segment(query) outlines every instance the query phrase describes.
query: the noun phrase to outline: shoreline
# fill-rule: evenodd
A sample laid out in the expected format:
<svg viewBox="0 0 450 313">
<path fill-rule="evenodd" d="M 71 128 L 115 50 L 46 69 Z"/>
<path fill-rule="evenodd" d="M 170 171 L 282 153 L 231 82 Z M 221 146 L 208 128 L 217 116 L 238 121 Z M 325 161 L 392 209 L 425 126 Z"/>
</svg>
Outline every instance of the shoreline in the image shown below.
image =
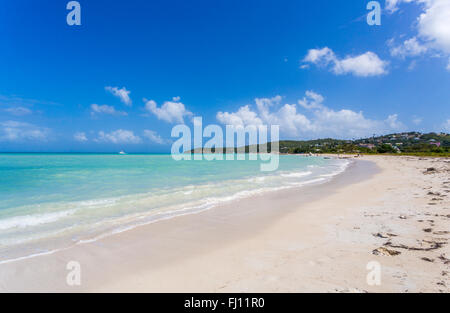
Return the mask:
<svg viewBox="0 0 450 313">
<path fill-rule="evenodd" d="M 0 258 L 0 265 L 7 264 L 42 256 L 55 254 L 87 243 L 92 243 L 124 232 L 131 231 L 137 228 L 178 217 L 198 214 L 219 207 L 227 207 L 229 203 L 235 203 L 241 200 L 279 191 L 288 190 L 302 189 L 309 186 L 311 187 L 323 184 L 346 171 L 347 167 L 351 164 L 351 160 L 347 160 L 344 166 L 339 166 L 339 171 L 334 171 L 329 174 L 320 175 L 307 180 L 289 184 L 275 186 L 261 187 L 254 189 L 242 189 L 226 196 L 222 195 L 216 197 L 206 196 L 203 198 L 205 201 L 198 203 L 183 203 L 181 208 L 174 208 L 171 210 L 150 210 L 145 214 L 135 217 L 133 222 L 128 221 L 126 224 L 113 227 L 106 231 L 102 232 L 92 232 L 92 234 L 81 236 L 78 234 L 72 234 L 72 241 L 67 235 L 64 239 L 58 238 L 53 240 L 60 240 L 59 247 L 44 246 L 42 245 L 37 250 L 35 246 L 21 247 L 21 250 L 17 249 L 16 253 L 10 253 L 8 257 L 4 258 Z M 287 177 L 298 174 L 290 171 L 288 174 L 279 174 L 280 176 Z M 301 171 L 301 176 L 309 176 L 312 172 L 305 172 Z M 94 202 L 98 200 L 80 200 L 77 202 Z M 27 249 L 28 255 L 20 254 Z M 63 241 L 70 242 L 70 244 L 64 244 Z M 100 201 L 111 200 L 107 198 Z M 258 179 L 258 176 L 250 179 Z M 243 180 L 248 180 L 244 176 Z"/>
<path fill-rule="evenodd" d="M 394 268 L 415 268 L 421 275 L 430 271 L 420 268 L 424 265 L 437 264 L 423 261 L 419 258 L 409 258 L 403 263 L 395 264 L 409 253 L 404 253 L 395 257 L 374 256 L 371 251 L 380 245 L 379 239 L 363 229 L 380 226 L 380 232 L 390 230 L 381 224 L 368 223 L 366 213 L 370 206 L 385 201 L 386 193 L 399 181 L 391 182 L 396 163 L 412 162 L 416 164 L 420 160 L 405 161 L 406 157 L 395 157 L 395 163 L 387 157 L 363 157 L 362 162 L 359 158 L 343 173 L 327 183 L 294 190 L 276 192 L 242 200 L 202 212 L 147 225 L 65 251 L 11 264 L 0 265 L 0 291 L 49 291 L 66 292 L 97 291 L 196 292 L 325 292 L 361 290 L 374 292 L 383 291 L 405 291 L 405 283 L 397 282 L 394 274 L 384 277 L 382 286 L 370 287 L 365 281 L 367 273 L 366 264 L 371 260 L 380 260 L 388 273 Z M 67 261 L 78 260 L 82 270 L 82 286 L 70 287 L 65 284 Z M 430 291 L 429 279 L 423 279 L 423 286 L 409 283 L 408 291 Z M 397 215 L 397 222 L 408 223 L 408 219 L 398 219 L 399 212 L 394 211 L 389 214 Z M 401 231 L 392 229 L 400 238 Z M 447 252 L 445 245 L 440 252 Z M 392 224 L 392 215 L 387 222 Z M 375 164 L 382 170 L 376 171 Z M 382 205 L 381 212 L 387 208 Z M 447 288 L 433 284 L 439 288 Z"/>
</svg>

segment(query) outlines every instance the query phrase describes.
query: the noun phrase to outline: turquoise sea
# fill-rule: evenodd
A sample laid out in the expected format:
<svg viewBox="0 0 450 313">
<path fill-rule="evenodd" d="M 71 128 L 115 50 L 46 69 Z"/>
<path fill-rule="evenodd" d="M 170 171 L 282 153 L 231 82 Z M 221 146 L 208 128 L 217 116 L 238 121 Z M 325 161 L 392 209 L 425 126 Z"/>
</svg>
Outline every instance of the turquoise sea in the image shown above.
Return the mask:
<svg viewBox="0 0 450 313">
<path fill-rule="evenodd" d="M 141 225 L 183 214 L 193 213 L 212 208 L 218 204 L 265 192 L 325 182 L 345 170 L 348 161 L 315 157 L 293 156 L 280 156 L 279 170 L 272 172 L 260 172 L 260 161 L 205 161 L 174 161 L 170 155 L 54 154 L 0 154 L 0 264 L 29 256 L 49 253 L 75 245 L 91 241 Z"/>
</svg>

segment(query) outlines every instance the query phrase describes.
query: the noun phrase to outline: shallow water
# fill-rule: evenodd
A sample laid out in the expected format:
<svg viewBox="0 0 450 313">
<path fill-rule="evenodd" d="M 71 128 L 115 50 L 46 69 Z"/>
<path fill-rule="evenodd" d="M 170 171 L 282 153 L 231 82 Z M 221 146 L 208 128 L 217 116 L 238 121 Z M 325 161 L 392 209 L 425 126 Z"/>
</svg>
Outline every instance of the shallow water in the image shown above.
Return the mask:
<svg viewBox="0 0 450 313">
<path fill-rule="evenodd" d="M 274 172 L 260 172 L 260 161 L 205 161 L 174 161 L 170 155 L 118 155 L 64 154 L 0 154 L 0 263 L 17 258 L 54 251 L 93 240 L 141 225 L 183 214 L 187 214 L 209 209 L 224 202 L 269 191 L 325 182 L 343 171 L 349 163 L 345 160 L 325 159 L 321 157 L 281 156 L 279 169 Z"/>
</svg>

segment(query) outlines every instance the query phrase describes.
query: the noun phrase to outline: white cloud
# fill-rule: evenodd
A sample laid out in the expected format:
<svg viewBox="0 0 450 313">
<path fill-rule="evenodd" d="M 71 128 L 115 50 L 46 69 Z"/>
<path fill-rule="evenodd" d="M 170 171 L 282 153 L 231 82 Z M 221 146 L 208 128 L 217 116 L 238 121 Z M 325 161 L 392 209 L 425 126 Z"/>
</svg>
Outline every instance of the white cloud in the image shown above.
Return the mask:
<svg viewBox="0 0 450 313">
<path fill-rule="evenodd" d="M 104 133 L 106 132 L 100 130 L 98 138 L 94 141 L 101 142 L 107 142 L 117 144 L 137 144 L 142 142 L 141 138 L 138 136 L 134 135 L 133 131 L 120 129 L 119 130 L 113 131 L 109 133 Z"/>
<path fill-rule="evenodd" d="M 418 61 L 414 60 L 409 64 L 408 69 L 409 71 L 413 71 L 416 67 L 417 66 L 417 62 Z"/>
<path fill-rule="evenodd" d="M 238 112 L 233 113 L 223 112 L 218 112 L 216 117 L 219 122 L 226 125 L 232 125 L 237 127 L 240 126 L 244 127 L 248 125 L 258 126 L 263 124 L 262 120 L 259 118 L 255 112 L 251 111 L 248 105 L 239 108 Z"/>
<path fill-rule="evenodd" d="M 446 119 L 448 120 L 445 122 L 444 121 L 443 127 L 444 131 L 447 131 L 445 132 L 450 133 L 450 119 Z"/>
<path fill-rule="evenodd" d="M 449 72 L 450 70 L 450 59 L 449 57 L 448 63 L 446 68 Z"/>
<path fill-rule="evenodd" d="M 74 134 L 74 139 L 79 142 L 84 142 L 88 141 L 86 134 L 83 132 L 78 132 Z"/>
<path fill-rule="evenodd" d="M 350 73 L 361 77 L 376 76 L 388 73 L 387 72 L 387 62 L 380 59 L 375 53 L 371 52 L 365 52 L 367 53 L 358 56 L 352 57 L 347 57 L 335 63 L 334 71 L 337 75 Z"/>
<path fill-rule="evenodd" d="M 323 62 L 325 64 L 323 65 L 328 65 L 330 63 L 335 61 L 336 57 L 334 53 L 330 48 L 326 47 L 325 48 L 319 49 L 310 49 L 307 54 L 303 61 L 311 63 L 316 64 Z"/>
<path fill-rule="evenodd" d="M 57 106 L 61 105 L 59 104 L 51 101 L 32 99 L 23 98 L 16 96 L 8 96 L 0 95 L 0 105 L 5 105 L 13 107 L 19 107 L 17 106 L 26 107 L 32 107 L 36 105 Z"/>
<path fill-rule="evenodd" d="M 19 141 L 46 141 L 50 132 L 49 129 L 36 126 L 32 124 L 22 122 L 12 121 L 7 121 L 5 122 L 0 122 L 0 141 L 13 141 L 11 142 Z"/>
<path fill-rule="evenodd" d="M 300 105 L 304 108 L 309 110 L 312 109 L 317 109 L 322 107 L 322 103 L 324 100 L 323 96 L 312 91 L 306 91 L 306 95 L 303 99 L 298 101 L 299 105 Z"/>
<path fill-rule="evenodd" d="M 418 125 L 420 125 L 422 123 L 423 119 L 419 117 L 415 117 L 412 119 L 412 123 L 417 126 Z"/>
<path fill-rule="evenodd" d="M 22 116 L 32 114 L 32 112 L 30 109 L 23 107 L 13 107 L 5 109 L 5 111 L 13 115 L 18 116 Z"/>
<path fill-rule="evenodd" d="M 430 40 L 430 44 L 446 53 L 450 53 L 450 1 L 446 0 L 421 0 L 426 3 L 426 10 L 419 16 L 419 34 L 424 38 Z"/>
<path fill-rule="evenodd" d="M 160 135 L 158 135 L 155 131 L 149 130 L 144 130 L 144 137 L 145 137 L 151 141 L 158 144 L 164 144 L 164 141 Z"/>
<path fill-rule="evenodd" d="M 398 9 L 397 6 L 398 0 L 386 0 L 386 6 L 385 4 L 386 10 L 387 10 L 391 12 L 396 11 Z"/>
<path fill-rule="evenodd" d="M 417 19 L 417 23 L 414 25 L 417 30 L 417 36 L 424 42 L 420 45 L 425 47 L 428 51 L 432 51 L 439 54 L 444 57 L 450 55 L 450 1 L 446 0 L 386 0 L 386 7 L 391 13 L 396 11 L 401 3 L 416 3 L 422 6 L 422 11 Z M 424 53 L 423 48 L 419 49 L 420 53 L 416 49 L 412 48 L 413 49 L 409 52 L 414 51 L 419 54 Z"/>
<path fill-rule="evenodd" d="M 295 104 L 286 104 L 282 106 L 277 110 L 271 112 L 271 108 L 281 105 L 282 96 L 276 96 L 272 98 L 256 98 L 255 101 L 257 109 L 257 112 L 251 110 L 250 105 L 243 106 L 233 113 L 225 112 L 218 112 L 216 117 L 219 122 L 225 125 L 231 125 L 236 127 L 240 126 L 244 127 L 249 126 L 253 126 L 257 127 L 265 125 L 279 125 L 282 132 L 291 135 L 298 135 L 298 130 L 301 128 L 308 129 L 311 127 L 310 123 L 306 117 L 300 114 L 297 114 L 297 109 Z"/>
<path fill-rule="evenodd" d="M 109 92 L 120 99 L 122 103 L 123 103 L 128 106 L 130 106 L 132 105 L 132 101 L 129 96 L 130 92 L 124 87 L 120 89 L 117 87 L 112 87 L 108 86 L 104 88 L 106 89 L 105 90 Z"/>
<path fill-rule="evenodd" d="M 328 67 L 334 74 L 339 75 L 352 74 L 359 77 L 379 76 L 388 73 L 387 66 L 388 66 L 388 62 L 382 60 L 374 53 L 370 51 L 360 55 L 354 56 L 348 56 L 340 60 L 331 49 L 327 47 L 320 49 L 310 49 L 302 62 L 311 63 L 323 67 Z"/>
<path fill-rule="evenodd" d="M 394 115 L 389 115 L 385 122 L 386 122 L 389 127 L 394 130 L 399 130 L 405 127 L 404 126 L 399 120 L 398 122 L 398 115 L 396 114 L 392 114 Z"/>
<path fill-rule="evenodd" d="M 423 1 L 421 0 L 386 0 L 386 10 L 390 13 L 396 12 L 398 10 L 398 6 L 401 2 L 405 2 L 407 3 L 415 1 Z"/>
<path fill-rule="evenodd" d="M 427 52 L 428 48 L 425 46 L 419 43 L 416 37 L 412 38 L 404 41 L 401 45 L 397 46 L 391 48 L 390 52 L 392 56 L 397 57 L 404 58 L 410 56 L 418 56 Z"/>
<path fill-rule="evenodd" d="M 92 115 L 99 114 L 119 115 L 125 116 L 128 115 L 126 112 L 121 111 L 117 111 L 113 106 L 103 105 L 92 104 L 91 107 L 91 113 Z"/>
<path fill-rule="evenodd" d="M 374 120 L 366 118 L 362 112 L 356 112 L 348 109 L 334 110 L 326 107 L 323 102 L 325 98 L 321 95 L 312 91 L 307 91 L 304 98 L 299 100 L 298 104 L 300 108 L 306 109 L 304 114 L 300 113 L 296 104 L 282 104 L 280 96 L 272 98 L 255 98 L 256 110 L 252 110 L 249 105 L 241 107 L 235 112 L 218 112 L 216 117 L 219 122 L 226 125 L 242 126 L 279 125 L 282 135 L 288 138 L 295 138 L 299 136 L 303 138 L 331 137 L 344 138 L 354 138 L 370 136 L 376 133 L 378 134 L 401 130 L 405 128 L 403 124 L 398 121 L 398 116 L 395 114 L 389 116 L 384 120 Z"/>
<path fill-rule="evenodd" d="M 145 105 L 145 110 L 155 115 L 158 119 L 163 120 L 169 123 L 177 123 L 184 124 L 184 116 L 192 116 L 192 113 L 186 109 L 185 105 L 179 101 L 179 97 L 172 98 L 175 101 L 168 101 L 164 102 L 162 106 L 159 108 L 154 100 L 148 100 L 144 99 Z"/>
<path fill-rule="evenodd" d="M 295 104 L 285 104 L 277 112 L 271 113 L 266 112 L 265 115 L 269 117 L 267 120 L 269 124 L 274 125 L 280 125 L 280 130 L 283 132 L 292 136 L 297 136 L 306 130 L 306 132 L 315 131 L 315 125 L 304 115 L 297 112 L 297 108 Z"/>
</svg>

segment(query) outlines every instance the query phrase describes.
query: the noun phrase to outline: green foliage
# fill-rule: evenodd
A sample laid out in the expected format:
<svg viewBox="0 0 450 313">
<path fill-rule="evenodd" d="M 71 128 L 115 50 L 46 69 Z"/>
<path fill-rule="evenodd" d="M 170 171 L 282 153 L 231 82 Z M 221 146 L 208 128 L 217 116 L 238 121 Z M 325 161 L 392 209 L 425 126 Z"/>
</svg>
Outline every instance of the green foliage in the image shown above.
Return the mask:
<svg viewBox="0 0 450 313">
<path fill-rule="evenodd" d="M 387 144 L 383 144 L 377 148 L 377 152 L 380 153 L 384 154 L 385 153 L 395 153 L 398 151 L 391 145 Z"/>
<path fill-rule="evenodd" d="M 450 156 L 450 134 L 439 134 L 435 133 L 423 134 L 416 132 L 409 132 L 407 133 L 400 133 L 362 139 L 350 140 L 340 140 L 328 138 L 324 139 L 296 141 L 292 140 L 284 141 L 279 141 L 279 152 L 285 154 L 306 154 L 310 153 L 317 154 L 325 153 L 338 154 L 350 153 L 373 154 L 381 153 L 386 154 L 394 154 L 417 155 L 423 156 L 427 155 L 438 156 Z M 245 146 L 245 152 L 248 153 L 251 149 L 256 149 L 257 152 L 265 151 L 265 147 L 258 146 Z M 237 152 L 237 148 L 231 148 L 229 149 L 217 148 L 225 153 L 233 152 Z M 211 151 L 204 151 L 197 149 L 192 153 L 211 153 Z M 268 143 L 267 152 L 271 152 L 272 144 Z"/>
</svg>

